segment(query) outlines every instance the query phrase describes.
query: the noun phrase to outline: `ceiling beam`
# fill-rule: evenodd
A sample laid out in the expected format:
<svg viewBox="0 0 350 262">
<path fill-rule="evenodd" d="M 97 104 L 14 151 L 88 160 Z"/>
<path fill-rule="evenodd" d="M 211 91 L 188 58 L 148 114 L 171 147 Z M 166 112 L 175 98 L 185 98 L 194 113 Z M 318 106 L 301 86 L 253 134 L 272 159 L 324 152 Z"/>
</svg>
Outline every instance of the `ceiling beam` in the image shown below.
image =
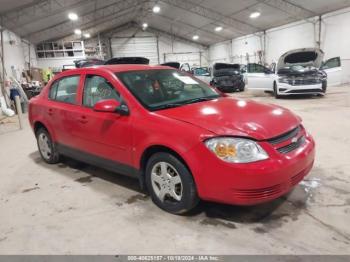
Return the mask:
<svg viewBox="0 0 350 262">
<path fill-rule="evenodd" d="M 85 6 L 92 3 L 96 1 L 97 0 L 81 0 L 78 2 L 74 2 L 69 5 L 68 5 L 56 10 L 52 10 L 52 12 L 43 14 L 38 14 L 34 17 L 23 17 L 21 22 L 20 20 L 16 25 L 17 30 L 23 28 L 24 26 L 27 33 L 28 31 L 28 27 L 30 30 L 30 25 L 34 23 L 51 17 L 51 16 L 67 12 L 67 10 L 74 10 L 75 8 Z M 65 15 L 64 17 L 65 21 L 67 18 Z"/>
<path fill-rule="evenodd" d="M 172 23 L 177 23 L 184 26 L 190 27 L 190 28 L 195 30 L 196 31 L 202 32 L 210 35 L 210 37 L 214 38 L 219 41 L 223 41 L 228 40 L 228 39 L 219 35 L 214 32 L 197 27 L 182 21 L 177 19 L 175 20 L 167 16 L 159 14 L 156 15 L 160 17 L 161 17 L 167 20 Z M 186 35 L 192 38 L 191 32 L 189 33 L 186 34 Z"/>
<path fill-rule="evenodd" d="M 152 27 L 151 27 L 146 30 L 149 32 L 151 32 L 157 35 L 162 36 L 166 36 L 173 39 L 176 39 L 185 43 L 186 43 L 199 47 L 209 48 L 209 45 L 207 44 L 202 43 L 198 42 L 195 42 L 186 38 L 186 37 L 179 34 L 171 34 L 162 30 Z"/>
<path fill-rule="evenodd" d="M 313 16 L 317 16 L 317 14 L 309 10 L 298 5 L 297 5 L 285 0 L 258 0 L 258 1 L 271 7 L 273 7 L 288 14 L 293 17 L 299 19 L 305 19 Z"/>
<path fill-rule="evenodd" d="M 40 18 L 41 17 L 49 15 L 54 15 L 57 11 L 61 12 L 64 9 L 68 8 L 77 2 L 77 0 L 74 1 L 70 0 L 59 0 L 61 1 L 53 0 L 40 0 L 30 4 L 18 7 L 18 8 L 8 11 L 2 14 L 4 18 L 4 25 L 8 28 L 16 32 L 19 26 L 24 24 L 29 23 Z M 94 0 L 88 0 L 85 2 L 90 2 Z"/>
<path fill-rule="evenodd" d="M 213 21 L 218 23 L 227 25 L 238 31 L 242 34 L 248 34 L 256 32 L 262 30 L 262 29 L 228 16 L 226 16 L 214 10 L 196 4 L 189 1 L 183 0 L 160 0 L 167 4 L 198 15 L 209 19 Z"/>
<path fill-rule="evenodd" d="M 91 28 L 98 23 L 103 22 L 108 22 L 108 19 L 112 19 L 122 13 L 131 9 L 137 8 L 140 3 L 140 0 L 120 0 L 113 4 L 95 10 L 87 13 L 80 17 L 79 22 L 73 24 L 69 21 L 63 22 L 59 24 L 42 29 L 27 35 L 24 37 L 36 42 L 45 41 L 50 39 L 59 38 L 72 34 L 72 33 L 75 28 L 79 28 L 84 31 L 87 28 Z M 142 0 L 143 2 L 148 0 Z"/>
</svg>

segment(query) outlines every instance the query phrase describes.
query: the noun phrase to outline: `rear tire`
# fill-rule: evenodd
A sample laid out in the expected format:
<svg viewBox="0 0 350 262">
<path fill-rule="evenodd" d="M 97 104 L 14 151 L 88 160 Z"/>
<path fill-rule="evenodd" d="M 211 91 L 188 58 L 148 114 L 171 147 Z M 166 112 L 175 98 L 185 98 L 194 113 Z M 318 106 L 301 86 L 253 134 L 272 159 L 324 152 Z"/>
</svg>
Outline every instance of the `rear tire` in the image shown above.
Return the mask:
<svg viewBox="0 0 350 262">
<path fill-rule="evenodd" d="M 147 163 L 145 173 L 146 184 L 148 191 L 150 194 L 153 202 L 160 208 L 172 214 L 183 214 L 193 209 L 198 204 L 199 200 L 194 180 L 188 168 L 177 158 L 173 155 L 165 152 L 160 152 L 151 156 Z"/>
<path fill-rule="evenodd" d="M 40 128 L 36 133 L 37 143 L 39 152 L 42 158 L 46 163 L 51 164 L 55 164 L 59 162 L 60 158 L 60 156 L 56 148 L 55 144 L 54 144 L 50 135 L 48 131 L 44 128 Z"/>
</svg>

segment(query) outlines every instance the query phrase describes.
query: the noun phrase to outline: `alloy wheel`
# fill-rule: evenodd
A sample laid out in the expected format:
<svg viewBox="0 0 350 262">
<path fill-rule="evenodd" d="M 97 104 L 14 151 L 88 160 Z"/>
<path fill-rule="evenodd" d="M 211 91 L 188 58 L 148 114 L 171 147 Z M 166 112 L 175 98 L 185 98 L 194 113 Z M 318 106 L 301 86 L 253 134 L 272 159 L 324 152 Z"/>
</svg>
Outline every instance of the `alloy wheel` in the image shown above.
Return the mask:
<svg viewBox="0 0 350 262">
<path fill-rule="evenodd" d="M 39 149 L 43 157 L 47 160 L 49 160 L 51 156 L 52 152 L 50 144 L 50 140 L 49 139 L 45 133 L 40 133 L 40 135 L 38 137 L 38 141 Z"/>
<path fill-rule="evenodd" d="M 153 190 L 155 194 L 159 199 L 162 203 L 166 200 L 180 202 L 182 198 L 183 188 L 182 181 L 180 176 L 177 170 L 170 164 L 166 162 L 157 162 L 153 167 L 151 173 L 151 181 Z"/>
</svg>

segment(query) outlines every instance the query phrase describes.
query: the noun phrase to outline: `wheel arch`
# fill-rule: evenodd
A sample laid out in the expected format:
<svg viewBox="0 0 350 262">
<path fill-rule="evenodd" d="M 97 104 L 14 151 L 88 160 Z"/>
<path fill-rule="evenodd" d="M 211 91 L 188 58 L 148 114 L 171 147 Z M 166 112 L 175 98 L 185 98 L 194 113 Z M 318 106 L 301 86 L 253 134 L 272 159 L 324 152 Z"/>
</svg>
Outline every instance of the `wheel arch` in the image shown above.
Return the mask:
<svg viewBox="0 0 350 262">
<path fill-rule="evenodd" d="M 43 128 L 47 130 L 48 131 L 49 131 L 47 127 L 40 121 L 36 121 L 33 126 L 34 132 L 36 135 L 37 133 L 37 131 L 41 128 Z"/>
<path fill-rule="evenodd" d="M 171 148 L 167 146 L 161 145 L 151 145 L 144 150 L 141 156 L 139 161 L 140 179 L 140 183 L 142 188 L 145 189 L 145 181 L 144 176 L 145 170 L 147 163 L 151 156 L 157 153 L 163 152 L 164 153 L 168 153 L 174 156 L 180 160 L 186 167 L 192 175 L 192 173 L 191 169 L 185 160 L 178 152 Z"/>
<path fill-rule="evenodd" d="M 42 121 L 40 120 L 38 120 L 34 122 L 33 127 L 34 134 L 36 135 L 38 130 L 41 128 L 43 128 L 47 130 L 50 135 L 52 140 L 55 141 L 56 141 L 56 139 L 55 132 L 46 124 Z"/>
<path fill-rule="evenodd" d="M 140 159 L 139 166 L 141 171 L 144 171 L 145 168 L 148 160 L 153 154 L 162 152 L 171 154 L 178 158 L 189 170 L 190 172 L 191 170 L 183 157 L 177 152 L 173 149 L 167 146 L 161 145 L 151 145 L 143 151 L 143 152 Z"/>
</svg>

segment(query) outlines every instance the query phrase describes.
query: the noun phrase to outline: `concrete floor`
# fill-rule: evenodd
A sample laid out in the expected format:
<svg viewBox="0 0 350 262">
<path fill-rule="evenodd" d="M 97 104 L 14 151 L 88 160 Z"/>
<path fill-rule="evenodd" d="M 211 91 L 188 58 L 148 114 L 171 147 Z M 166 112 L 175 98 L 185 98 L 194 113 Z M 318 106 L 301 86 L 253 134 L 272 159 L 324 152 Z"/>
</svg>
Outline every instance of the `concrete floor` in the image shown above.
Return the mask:
<svg viewBox="0 0 350 262">
<path fill-rule="evenodd" d="M 269 95 L 256 92 L 237 93 L 233 96 L 249 98 L 269 103 L 275 103 L 291 109 L 304 118 L 304 126 L 314 135 L 317 142 L 317 158 L 315 166 L 309 176 L 286 197 L 264 205 L 246 208 L 208 203 L 202 203 L 193 215 L 186 216 L 176 216 L 165 213 L 152 204 L 148 197 L 139 192 L 137 181 L 68 159 L 57 165 L 47 165 L 40 159 L 33 134 L 27 125 L 23 131 L 4 132 L 0 137 L 0 254 L 176 254 L 202 253 L 211 254 L 350 254 L 350 120 L 350 86 L 331 88 L 325 98 L 292 98 L 276 100 Z"/>
</svg>

